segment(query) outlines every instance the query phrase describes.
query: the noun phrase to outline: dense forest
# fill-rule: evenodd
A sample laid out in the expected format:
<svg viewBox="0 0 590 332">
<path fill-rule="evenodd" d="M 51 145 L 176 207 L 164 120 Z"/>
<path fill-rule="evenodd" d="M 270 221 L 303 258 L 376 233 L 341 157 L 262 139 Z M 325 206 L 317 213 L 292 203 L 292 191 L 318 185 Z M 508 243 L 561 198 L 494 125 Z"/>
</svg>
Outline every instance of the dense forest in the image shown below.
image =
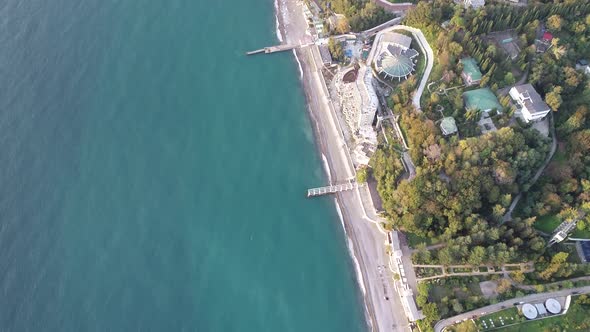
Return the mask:
<svg viewBox="0 0 590 332">
<path fill-rule="evenodd" d="M 392 111 L 400 117 L 400 125 L 410 147 L 409 153 L 416 167 L 416 176 L 409 181 L 403 177 L 404 171 L 399 152 L 385 144 L 381 145 L 371 163 L 371 175 L 376 179 L 389 225 L 426 239 L 434 239 L 444 245 L 431 251 L 419 244 L 413 258 L 415 262 L 448 264 L 461 263 L 472 265 L 535 261 L 535 273 L 512 275 L 512 281 L 539 284 L 566 279 L 590 272 L 576 261 L 575 254 L 566 246 L 555 246 L 548 249 L 545 240 L 536 229 L 540 218 L 557 217 L 558 221 L 579 219 L 578 228 L 590 231 L 590 91 L 587 76 L 575 67 L 579 59 L 590 59 L 590 2 L 585 0 L 543 1 L 521 7 L 491 3 L 478 10 L 466 9 L 450 0 L 437 0 L 430 2 L 421 2 L 405 16 L 403 24 L 421 29 L 435 53 L 435 63 L 428 82 L 433 82 L 435 89 L 426 89 L 418 112 L 409 104 L 417 80 L 411 79 L 396 85 L 391 102 Z M 499 93 L 500 89 L 511 86 L 520 80 L 531 83 L 554 111 L 550 125 L 555 127 L 556 136 L 547 138 L 527 124 L 512 120 L 513 111 L 509 97 Z M 482 135 L 477 122 L 481 114 L 463 108 L 462 57 L 473 57 L 484 75 L 478 87 L 488 87 L 498 95 L 503 109 L 490 113 L 497 130 Z M 453 299 L 433 304 L 430 290 L 423 285 L 418 300 L 427 317 L 420 325 L 427 330 L 438 318 L 463 311 L 466 307 L 479 304 L 480 299 L 470 299 L 463 302 Z M 459 135 L 443 137 L 437 125 L 443 116 L 454 116 L 459 128 Z M 539 180 L 533 186 L 530 182 L 549 154 L 552 139 L 557 139 L 557 152 Z M 510 221 L 504 221 L 503 217 L 515 197 L 523 193 Z M 519 52 L 511 57 L 499 42 L 509 38 Z M 554 37 L 541 46 L 539 40 L 546 30 Z M 498 283 L 510 293 L 510 284 Z"/>
<path fill-rule="evenodd" d="M 499 29 L 514 29 L 524 42 L 533 45 L 541 20 L 555 33 L 553 50 L 539 55 L 523 52 L 524 58 L 514 60 L 530 67 L 530 80 L 556 111 L 557 134 L 567 155 L 567 167 L 552 164 L 543 180 L 531 189 L 530 180 L 547 156 L 550 141 L 535 130 L 509 121 L 510 111 L 498 115 L 498 131 L 478 136 L 476 130 L 446 139 L 442 138 L 436 124 L 441 115 L 433 108 L 442 101 L 430 98 L 420 113 L 410 107 L 410 97 L 416 80 L 409 80 L 399 85 L 393 96 L 393 112 L 401 116 L 401 124 L 411 148 L 409 152 L 417 168 L 417 176 L 411 181 L 398 181 L 403 169 L 397 152 L 385 146 L 381 147 L 371 164 L 383 202 L 384 209 L 393 226 L 424 237 L 435 237 L 450 243 L 445 249 L 433 253 L 440 261 L 513 261 L 542 252 L 545 243 L 531 228 L 540 209 L 546 213 L 557 212 L 569 206 L 581 207 L 590 195 L 589 167 L 590 133 L 586 120 L 590 95 L 586 76 L 574 69 L 576 59 L 590 53 L 590 8 L 590 4 L 579 0 L 556 4 L 543 4 L 521 8 L 504 5 L 491 5 L 477 11 L 467 10 L 449 1 L 422 2 L 407 14 L 404 23 L 421 28 L 437 54 L 432 80 L 448 78 L 460 82 L 458 59 L 463 56 L 472 56 L 478 61 L 488 79 L 482 85 L 493 83 L 489 71 L 501 72 L 503 58 L 500 51 L 485 41 L 485 34 Z M 526 207 L 520 218 L 502 225 L 502 218 L 514 197 L 521 192 L 530 192 L 525 202 L 538 202 Z M 463 129 L 469 129 L 467 122 L 473 123 L 479 117 L 463 110 L 461 94 L 455 93 L 444 107 L 452 110 Z M 573 14 L 577 19 L 561 23 L 554 17 Z M 483 258 L 469 257 L 475 247 L 483 247 L 476 252 Z M 539 195 L 547 197 L 547 204 L 540 204 Z M 558 105 L 552 105 L 551 98 L 558 99 Z M 445 31 L 443 22 L 451 22 Z M 499 77 L 504 81 L 506 76 L 503 72 Z"/>
<path fill-rule="evenodd" d="M 329 11 L 332 12 L 345 15 L 353 32 L 360 32 L 371 28 L 393 18 L 391 14 L 386 12 L 372 1 L 368 0 L 321 0 L 323 7 Z M 341 34 L 346 31 L 340 31 Z"/>
</svg>

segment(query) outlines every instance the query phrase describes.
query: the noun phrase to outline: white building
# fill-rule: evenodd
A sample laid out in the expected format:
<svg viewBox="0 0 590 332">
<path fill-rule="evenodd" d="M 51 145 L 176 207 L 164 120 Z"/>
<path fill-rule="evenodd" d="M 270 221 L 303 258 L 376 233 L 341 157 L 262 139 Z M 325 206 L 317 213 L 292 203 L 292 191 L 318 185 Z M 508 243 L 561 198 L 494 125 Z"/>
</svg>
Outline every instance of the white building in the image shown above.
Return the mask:
<svg viewBox="0 0 590 332">
<path fill-rule="evenodd" d="M 377 55 L 374 62 L 375 68 L 378 73 L 386 78 L 397 78 L 400 82 L 402 78 L 405 79 L 415 71 L 415 64 L 414 59 L 419 55 L 417 51 L 410 48 L 412 42 L 412 38 L 402 34 L 393 32 L 388 32 L 383 34 L 377 46 Z"/>
<path fill-rule="evenodd" d="M 477 9 L 484 6 L 485 4 L 485 0 L 464 0 L 464 4 L 465 8 L 469 8 L 470 7 L 474 9 Z"/>
<path fill-rule="evenodd" d="M 536 91 L 531 84 L 523 84 L 511 88 L 509 93 L 512 98 L 521 108 L 520 110 L 524 119 L 526 122 L 539 121 L 543 119 L 551 110 Z"/>
<path fill-rule="evenodd" d="M 590 65 L 588 61 L 584 59 L 582 60 L 577 61 L 576 65 L 576 69 L 581 71 L 585 74 L 590 76 Z"/>
</svg>

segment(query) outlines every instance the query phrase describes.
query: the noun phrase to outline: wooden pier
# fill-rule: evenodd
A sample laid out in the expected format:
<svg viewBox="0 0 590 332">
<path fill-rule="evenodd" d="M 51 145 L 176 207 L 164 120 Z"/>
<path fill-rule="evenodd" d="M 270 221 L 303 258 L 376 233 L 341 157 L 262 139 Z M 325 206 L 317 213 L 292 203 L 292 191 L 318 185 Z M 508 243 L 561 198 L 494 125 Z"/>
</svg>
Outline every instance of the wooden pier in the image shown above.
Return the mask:
<svg viewBox="0 0 590 332">
<path fill-rule="evenodd" d="M 309 189 L 308 188 L 307 197 L 311 197 L 324 195 L 331 194 L 339 192 L 352 190 L 358 188 L 359 186 L 357 182 L 351 182 L 349 183 L 341 184 L 322 187 Z"/>
<path fill-rule="evenodd" d="M 256 50 L 245 53 L 248 55 L 253 55 L 263 53 L 267 54 L 286 51 L 298 48 L 301 46 L 299 45 L 289 45 L 285 44 L 283 45 L 271 46 Z"/>
</svg>

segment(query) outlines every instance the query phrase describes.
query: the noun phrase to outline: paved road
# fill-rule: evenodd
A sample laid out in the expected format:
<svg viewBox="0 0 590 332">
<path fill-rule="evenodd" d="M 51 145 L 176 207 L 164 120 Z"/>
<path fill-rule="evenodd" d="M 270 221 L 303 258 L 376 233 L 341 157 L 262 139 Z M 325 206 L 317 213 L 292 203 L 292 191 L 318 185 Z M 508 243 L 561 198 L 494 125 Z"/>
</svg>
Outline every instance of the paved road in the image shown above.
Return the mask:
<svg viewBox="0 0 590 332">
<path fill-rule="evenodd" d="M 382 33 L 397 30 L 404 30 L 410 32 L 415 38 L 422 53 L 426 58 L 426 67 L 422 76 L 420 83 L 413 96 L 412 103 L 416 110 L 420 110 L 420 100 L 433 67 L 434 57 L 433 52 L 421 30 L 403 25 L 397 25 L 394 19 L 391 21 L 387 22 L 378 27 L 365 31 L 364 34 L 370 33 L 374 33 L 375 31 L 379 31 L 375 39 L 374 45 L 376 45 L 381 37 Z M 375 55 L 374 53 L 375 47 L 373 47 L 366 61 L 370 63 Z"/>
<path fill-rule="evenodd" d="M 404 3 L 392 3 L 386 0 L 373 0 L 378 6 L 383 8 L 385 10 L 392 13 L 402 13 L 414 7 L 415 7 L 415 5 L 411 3 L 408 2 Z"/>
<path fill-rule="evenodd" d="M 410 155 L 408 151 L 404 151 L 402 154 L 402 158 L 404 162 L 404 163 L 408 169 L 408 171 L 409 175 L 408 180 L 412 180 L 415 176 L 416 174 L 415 169 L 415 165 L 414 165 Z"/>
<path fill-rule="evenodd" d="M 511 299 L 471 311 L 455 316 L 437 322 L 434 328 L 435 332 L 442 332 L 448 327 L 458 322 L 472 318 L 474 316 L 480 316 L 492 313 L 511 307 L 517 302 L 530 302 L 543 301 L 549 298 L 571 295 L 574 291 L 580 294 L 590 293 L 590 286 L 585 287 L 582 287 L 558 291 L 530 295 L 518 298 Z"/>
<path fill-rule="evenodd" d="M 399 24 L 403 18 L 401 17 L 397 17 L 389 21 L 383 23 L 377 26 L 362 32 L 361 35 L 370 36 L 377 33 L 382 30 Z"/>
</svg>

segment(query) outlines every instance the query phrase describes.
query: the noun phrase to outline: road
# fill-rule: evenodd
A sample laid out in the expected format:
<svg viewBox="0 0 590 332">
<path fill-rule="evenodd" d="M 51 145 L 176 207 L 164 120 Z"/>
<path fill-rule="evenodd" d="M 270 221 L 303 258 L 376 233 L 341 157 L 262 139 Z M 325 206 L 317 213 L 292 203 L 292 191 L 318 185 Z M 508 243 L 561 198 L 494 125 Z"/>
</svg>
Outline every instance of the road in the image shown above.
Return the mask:
<svg viewBox="0 0 590 332">
<path fill-rule="evenodd" d="M 383 8 L 385 10 L 392 13 L 402 13 L 414 7 L 415 7 L 415 5 L 411 3 L 405 2 L 407 3 L 392 3 L 386 0 L 373 0 L 378 6 Z"/>
<path fill-rule="evenodd" d="M 408 180 L 412 180 L 415 176 L 416 174 L 415 169 L 415 165 L 414 165 L 410 155 L 408 151 L 404 151 L 402 154 L 402 158 L 409 174 Z"/>
<path fill-rule="evenodd" d="M 426 66 L 419 85 L 414 94 L 412 99 L 412 103 L 416 110 L 421 110 L 420 100 L 428 80 L 433 67 L 434 57 L 432 50 L 421 30 L 403 25 L 399 25 L 394 22 L 400 22 L 398 21 L 392 20 L 372 29 L 366 30 L 363 34 L 378 32 L 373 45 L 377 44 L 383 33 L 398 30 L 402 30 L 411 32 L 417 42 L 419 47 L 426 58 Z M 373 47 L 367 59 L 367 63 L 371 63 L 375 55 L 374 53 L 375 47 Z"/>
<path fill-rule="evenodd" d="M 590 286 L 583 287 L 575 288 L 560 291 L 535 294 L 508 300 L 484 307 L 445 319 L 437 322 L 434 328 L 435 332 L 442 332 L 448 327 L 458 322 L 472 318 L 474 316 L 480 316 L 492 313 L 511 307 L 517 302 L 540 302 L 550 298 L 570 295 L 574 292 L 578 292 L 580 294 L 585 294 L 590 293 Z"/>
</svg>

